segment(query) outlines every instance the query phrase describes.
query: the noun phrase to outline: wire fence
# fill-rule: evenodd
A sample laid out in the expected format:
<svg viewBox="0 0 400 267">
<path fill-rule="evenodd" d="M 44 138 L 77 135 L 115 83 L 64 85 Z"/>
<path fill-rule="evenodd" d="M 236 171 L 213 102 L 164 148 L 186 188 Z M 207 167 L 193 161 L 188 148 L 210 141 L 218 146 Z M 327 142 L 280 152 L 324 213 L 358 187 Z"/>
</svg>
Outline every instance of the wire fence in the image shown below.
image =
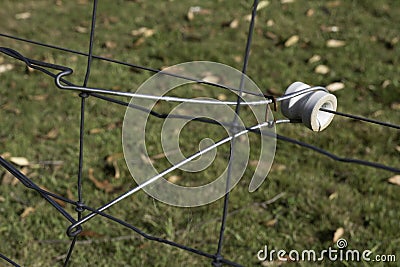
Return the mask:
<svg viewBox="0 0 400 267">
<path fill-rule="evenodd" d="M 118 197 L 99 208 L 91 207 L 83 203 L 82 180 L 82 171 L 84 162 L 85 118 L 86 104 L 90 97 L 98 98 L 107 102 L 139 110 L 161 119 L 166 119 L 170 114 L 161 113 L 114 98 L 122 96 L 151 98 L 151 95 L 141 95 L 101 88 L 92 88 L 87 86 L 90 76 L 93 60 L 106 61 L 155 73 L 160 73 L 160 70 L 121 61 L 93 54 L 93 48 L 94 44 L 98 1 L 94 0 L 91 19 L 91 29 L 89 39 L 89 48 L 87 53 L 66 48 L 43 43 L 6 34 L 0 32 L 0 37 L 14 40 L 87 57 L 86 73 L 81 87 L 65 79 L 73 70 L 68 67 L 31 59 L 10 48 L 0 47 L 0 52 L 24 63 L 29 67 L 38 70 L 54 79 L 58 88 L 67 90 L 78 91 L 81 103 L 80 115 L 79 154 L 79 164 L 77 172 L 77 184 L 78 198 L 74 200 L 53 193 L 43 189 L 1 156 L 0 165 L 14 176 L 26 187 L 38 193 L 66 219 L 71 223 L 66 232 L 72 239 L 66 256 L 64 260 L 64 267 L 69 264 L 80 233 L 84 224 L 95 216 L 99 216 L 113 221 L 133 231 L 146 239 L 187 251 L 209 259 L 215 267 L 224 265 L 235 266 L 243 266 L 239 263 L 233 262 L 223 256 L 224 239 L 228 213 L 230 194 L 229 190 L 224 196 L 217 250 L 213 253 L 208 252 L 156 236 L 150 235 L 131 224 L 106 212 L 107 209 L 160 178 L 167 173 L 166 171 L 142 184 L 125 192 Z M 235 106 L 236 117 L 226 125 L 234 129 L 243 105 L 271 105 L 280 100 L 294 97 L 297 95 L 287 95 L 280 98 L 262 94 L 255 95 L 261 99 L 255 103 L 243 102 L 242 93 L 254 94 L 254 92 L 246 91 L 243 81 L 247 71 L 258 3 L 259 1 L 255 0 L 253 4 L 242 68 L 242 78 L 239 88 L 232 87 L 174 73 L 163 72 L 164 75 L 169 75 L 197 83 L 221 88 L 233 92 L 238 92 L 237 101 L 222 103 Z M 400 168 L 354 158 L 342 157 L 310 144 L 278 134 L 270 137 L 283 142 L 287 142 L 315 152 L 339 162 L 362 165 L 395 173 L 400 173 Z M 259 129 L 280 123 L 280 121 L 267 121 L 263 124 L 247 127 L 242 131 L 222 140 L 214 146 L 196 153 L 187 159 L 183 164 L 192 160 L 201 154 L 213 149 L 222 143 L 231 142 L 228 168 L 227 188 L 229 186 L 234 154 L 235 139 L 240 135 L 249 132 L 254 134 L 263 135 L 267 134 Z M 396 129 L 400 129 L 400 126 L 351 114 L 321 108 L 321 111 L 356 120 Z M 216 121 L 206 118 L 197 118 L 180 115 L 171 116 L 177 119 L 184 118 L 207 124 L 220 124 Z M 154 97 L 159 100 L 184 102 L 191 101 L 202 103 L 201 100 L 193 100 L 185 98 L 164 97 L 166 98 Z M 74 206 L 77 213 L 76 217 L 66 211 L 65 207 L 59 204 L 55 199 Z M 15 261 L 0 253 L 1 258 L 12 265 L 19 266 Z M 179 164 L 168 169 L 168 173 L 179 167 Z M 209 100 L 203 104 L 213 104 L 213 100 Z M 89 211 L 89 215 L 84 215 L 84 211 Z M 311 88 L 311 90 L 318 90 L 321 88 Z M 281 121 L 282 123 L 295 121 Z"/>
</svg>

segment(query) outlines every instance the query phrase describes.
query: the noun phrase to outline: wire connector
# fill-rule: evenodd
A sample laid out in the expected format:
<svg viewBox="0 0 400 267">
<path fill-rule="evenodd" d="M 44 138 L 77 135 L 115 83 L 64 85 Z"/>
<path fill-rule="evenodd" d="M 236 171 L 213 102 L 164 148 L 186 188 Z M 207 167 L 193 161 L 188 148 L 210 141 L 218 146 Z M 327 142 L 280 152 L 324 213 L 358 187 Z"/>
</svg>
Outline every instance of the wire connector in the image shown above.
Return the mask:
<svg viewBox="0 0 400 267">
<path fill-rule="evenodd" d="M 336 111 L 337 105 L 337 100 L 335 96 L 327 91 L 322 91 L 320 90 L 299 95 L 282 101 L 281 106 L 281 111 L 285 117 L 291 120 L 301 120 L 304 125 L 310 129 L 318 132 L 323 130 L 329 126 L 334 116 L 334 114 L 323 111 L 320 109 L 326 109 Z M 285 94 L 286 95 L 309 88 L 309 85 L 301 82 L 294 82 L 286 89 Z"/>
</svg>

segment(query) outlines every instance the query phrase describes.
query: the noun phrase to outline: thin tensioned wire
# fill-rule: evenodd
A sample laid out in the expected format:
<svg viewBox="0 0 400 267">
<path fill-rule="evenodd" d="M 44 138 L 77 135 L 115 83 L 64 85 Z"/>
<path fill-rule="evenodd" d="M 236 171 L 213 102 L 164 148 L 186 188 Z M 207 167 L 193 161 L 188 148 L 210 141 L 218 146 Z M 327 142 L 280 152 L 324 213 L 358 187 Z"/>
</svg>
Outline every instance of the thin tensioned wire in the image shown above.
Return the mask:
<svg viewBox="0 0 400 267">
<path fill-rule="evenodd" d="M 83 210 L 81 206 L 83 204 L 82 185 L 83 160 L 84 146 L 84 136 L 85 114 L 85 102 L 88 94 L 83 92 L 79 95 L 81 99 L 81 112 L 80 110 L 81 117 L 80 121 L 79 142 L 79 154 L 77 186 L 78 196 L 78 205 L 76 208 L 78 216 L 78 220 L 82 219 L 82 214 Z M 89 52 L 87 60 L 87 67 L 83 84 L 83 87 L 86 87 L 89 79 L 92 63 L 93 48 L 95 28 L 96 21 L 97 5 L 97 0 L 93 0 L 93 6 L 91 20 L 91 27 L 89 45 Z M 64 262 L 64 267 L 68 266 L 73 250 L 74 250 L 78 235 L 77 235 L 72 238 L 71 244 L 68 250 L 66 258 Z"/>
<path fill-rule="evenodd" d="M 353 119 L 361 121 L 369 122 L 370 123 L 379 125 L 387 127 L 396 129 L 400 129 L 400 126 L 390 123 L 380 121 L 359 116 L 336 111 L 324 108 L 320 108 L 320 110 L 326 112 L 331 113 L 336 115 Z"/>
<path fill-rule="evenodd" d="M 118 64 L 151 72 L 156 73 L 162 73 L 162 74 L 190 81 L 196 82 L 196 83 L 208 85 L 220 88 L 233 91 L 239 91 L 238 88 L 231 87 L 221 84 L 206 81 L 195 78 L 177 74 L 175 73 L 171 73 L 157 69 L 144 66 L 123 61 L 95 55 L 92 55 L 93 58 L 100 60 Z M 62 47 L 48 44 L 18 37 L 6 34 L 0 33 L 0 37 L 3 37 L 25 42 L 37 45 L 71 53 L 83 56 L 89 56 L 89 54 L 83 52 Z M 251 91 L 247 91 L 243 90 L 244 93 L 257 96 L 264 97 L 265 95 L 257 93 Z"/>
<path fill-rule="evenodd" d="M 234 159 L 234 154 L 235 138 L 233 138 L 231 142 L 227 173 L 226 188 L 226 193 L 224 197 L 223 211 L 222 213 L 221 224 L 218 242 L 217 251 L 215 255 L 216 257 L 212 264 L 216 267 L 222 266 L 221 262 L 222 256 L 222 250 L 224 238 L 227 216 L 228 215 L 229 203 L 230 191 L 229 191 L 231 175 L 232 175 L 232 163 Z M 240 104 L 242 101 L 242 96 L 245 78 L 249 59 L 252 37 L 254 29 L 256 15 L 258 3 L 258 0 L 254 0 L 252 10 L 251 19 L 248 32 L 246 45 L 245 49 L 243 66 L 239 89 L 239 93 L 237 99 L 237 104 L 235 108 L 235 113 L 233 121 L 233 127 L 230 127 L 230 131 L 234 133 L 238 130 L 234 127 L 236 126 L 240 111 Z"/>
</svg>

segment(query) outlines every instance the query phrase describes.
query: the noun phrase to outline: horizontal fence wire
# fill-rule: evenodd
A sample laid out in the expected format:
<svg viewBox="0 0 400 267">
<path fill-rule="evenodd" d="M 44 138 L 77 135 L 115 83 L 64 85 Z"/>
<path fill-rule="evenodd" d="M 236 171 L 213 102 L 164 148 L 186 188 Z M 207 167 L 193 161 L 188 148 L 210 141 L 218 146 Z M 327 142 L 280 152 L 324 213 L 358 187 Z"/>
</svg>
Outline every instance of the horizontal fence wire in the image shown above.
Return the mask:
<svg viewBox="0 0 400 267">
<path fill-rule="evenodd" d="M 83 195 L 81 179 L 83 160 L 84 116 L 85 108 L 84 103 L 87 96 L 91 96 L 108 102 L 139 110 L 161 119 L 169 118 L 176 119 L 188 119 L 204 123 L 234 127 L 236 122 L 222 124 L 209 118 L 195 118 L 188 116 L 159 113 L 136 105 L 95 92 L 88 92 L 81 95 L 81 116 L 78 179 L 78 202 L 47 191 L 39 187 L 17 169 L 9 162 L 0 156 L 0 164 L 21 182 L 24 186 L 37 192 L 45 199 L 72 224 L 77 223 L 82 219 L 82 212 L 86 210 L 115 222 L 130 229 L 146 239 L 172 246 L 213 260 L 213 266 L 220 266 L 226 264 L 232 266 L 243 266 L 222 257 L 222 248 L 229 198 L 229 194 L 226 194 L 223 208 L 217 253 L 212 254 L 159 237 L 150 235 L 129 223 L 113 216 L 101 210 L 83 204 L 82 199 Z M 93 11 L 91 18 L 92 26 L 90 34 L 89 49 L 87 53 L 6 34 L 0 32 L 0 37 L 12 39 L 78 55 L 88 57 L 85 79 L 81 88 L 90 89 L 87 85 L 90 73 L 92 58 L 155 73 L 162 72 L 157 69 L 99 56 L 93 54 L 93 47 L 97 0 L 94 0 Z M 281 135 L 272 135 L 253 127 L 245 127 L 247 131 L 257 134 L 266 135 L 281 141 L 291 143 L 311 150 L 339 162 L 361 165 L 396 173 L 400 173 L 400 168 L 389 166 L 374 162 L 339 156 L 316 146 Z M 67 67 L 27 58 L 15 50 L 0 46 L 0 52 L 23 62 L 28 66 L 37 70 L 55 79 L 60 78 L 61 82 L 69 86 L 77 86 L 65 79 L 60 77 L 60 73 L 55 74 L 51 71 L 65 72 L 69 70 L 72 74 L 72 69 Z M 238 115 L 241 100 L 240 94 L 245 93 L 271 100 L 272 96 L 255 93 L 245 90 L 242 85 L 238 88 L 233 88 L 223 85 L 163 71 L 164 74 L 194 82 L 228 90 L 239 93 L 236 106 L 236 111 Z M 320 108 L 321 111 L 356 120 L 396 129 L 400 129 L 400 125 L 371 119 L 356 115 Z M 252 18 L 250 23 L 242 72 L 244 77 L 247 67 L 251 41 L 258 1 L 254 0 Z M 59 200 L 72 205 L 78 209 L 78 220 L 76 220 L 57 203 L 55 199 Z M 81 228 L 77 228 L 76 234 L 72 240 L 63 266 L 67 266 Z M 17 263 L 0 253 L 0 258 L 15 266 L 19 266 Z M 268 100 L 267 105 L 273 102 Z"/>
</svg>

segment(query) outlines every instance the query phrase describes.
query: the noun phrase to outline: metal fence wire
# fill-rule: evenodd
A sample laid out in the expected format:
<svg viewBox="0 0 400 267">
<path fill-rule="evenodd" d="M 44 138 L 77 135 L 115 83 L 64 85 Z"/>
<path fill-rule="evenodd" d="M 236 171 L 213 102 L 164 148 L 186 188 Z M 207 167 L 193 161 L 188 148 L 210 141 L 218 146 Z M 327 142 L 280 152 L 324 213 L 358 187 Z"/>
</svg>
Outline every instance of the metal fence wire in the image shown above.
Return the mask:
<svg viewBox="0 0 400 267">
<path fill-rule="evenodd" d="M 148 234 L 131 224 L 106 212 L 108 208 L 118 203 L 128 196 L 143 188 L 146 184 L 142 184 L 125 192 L 118 197 L 99 208 L 94 208 L 83 203 L 82 179 L 83 159 L 85 132 L 85 117 L 86 103 L 92 97 L 129 108 L 140 110 L 158 118 L 165 119 L 168 115 L 128 103 L 115 97 L 126 96 L 135 96 L 131 93 L 99 88 L 92 88 L 87 86 L 90 76 L 93 60 L 106 61 L 159 74 L 160 70 L 116 60 L 93 54 L 93 49 L 95 37 L 96 19 L 98 0 L 93 0 L 93 6 L 91 20 L 91 28 L 89 38 L 89 48 L 87 53 L 47 44 L 6 34 L 0 32 L 0 37 L 14 40 L 87 57 L 86 73 L 82 85 L 75 84 L 67 80 L 66 76 L 72 73 L 72 69 L 68 67 L 31 59 L 16 51 L 11 48 L 0 47 L 0 52 L 24 63 L 29 67 L 38 70 L 54 79 L 58 88 L 79 92 L 81 104 L 80 115 L 79 156 L 79 164 L 77 172 L 77 199 L 73 200 L 48 191 L 42 188 L 16 168 L 12 163 L 0 156 L 0 165 L 21 182 L 25 187 L 34 191 L 42 197 L 71 224 L 66 231 L 71 240 L 69 248 L 64 261 L 64 267 L 69 264 L 77 241 L 85 223 L 96 216 L 111 220 L 133 231 L 146 239 L 180 249 L 209 259 L 213 266 L 218 267 L 223 265 L 240 266 L 247 264 L 234 262 L 224 257 L 223 249 L 229 202 L 230 193 L 226 192 L 223 203 L 217 249 L 213 252 L 208 252 L 163 238 Z M 271 137 L 283 142 L 288 142 L 323 155 L 333 160 L 340 162 L 362 165 L 384 170 L 395 173 L 400 173 L 400 168 L 392 166 L 388 166 L 375 162 L 339 156 L 310 144 L 277 134 L 276 136 Z M 230 88 L 224 85 L 173 73 L 164 73 L 162 74 L 174 76 L 194 82 L 237 92 L 238 96 L 234 104 L 236 116 L 228 126 L 234 129 L 237 118 L 241 110 L 241 106 L 245 104 L 240 96 L 244 93 L 248 93 L 241 82 L 240 88 Z M 258 0 L 255 0 L 252 6 L 251 18 L 248 31 L 242 67 L 242 77 L 246 75 L 257 12 Z M 321 111 L 353 119 L 396 129 L 400 129 L 400 126 L 328 109 L 321 107 Z M 231 144 L 229 159 L 227 184 L 230 182 L 231 163 L 234 156 L 233 150 L 236 136 L 232 135 L 229 140 Z M 278 99 L 271 95 L 257 95 L 267 105 L 274 105 Z M 70 214 L 58 201 L 69 204 L 75 207 L 77 215 Z M 259 135 L 264 134 L 259 127 L 246 127 L 244 131 Z M 199 123 L 218 124 L 214 121 L 206 118 L 191 118 Z M 12 265 L 19 266 L 17 262 L 0 253 L 2 259 Z M 280 123 L 278 121 L 273 121 L 266 124 Z M 183 118 L 177 115 L 171 118 Z M 184 102 L 186 99 L 176 99 Z M 90 214 L 84 215 L 85 210 Z M 285 96 L 290 98 L 295 96 Z"/>
</svg>

